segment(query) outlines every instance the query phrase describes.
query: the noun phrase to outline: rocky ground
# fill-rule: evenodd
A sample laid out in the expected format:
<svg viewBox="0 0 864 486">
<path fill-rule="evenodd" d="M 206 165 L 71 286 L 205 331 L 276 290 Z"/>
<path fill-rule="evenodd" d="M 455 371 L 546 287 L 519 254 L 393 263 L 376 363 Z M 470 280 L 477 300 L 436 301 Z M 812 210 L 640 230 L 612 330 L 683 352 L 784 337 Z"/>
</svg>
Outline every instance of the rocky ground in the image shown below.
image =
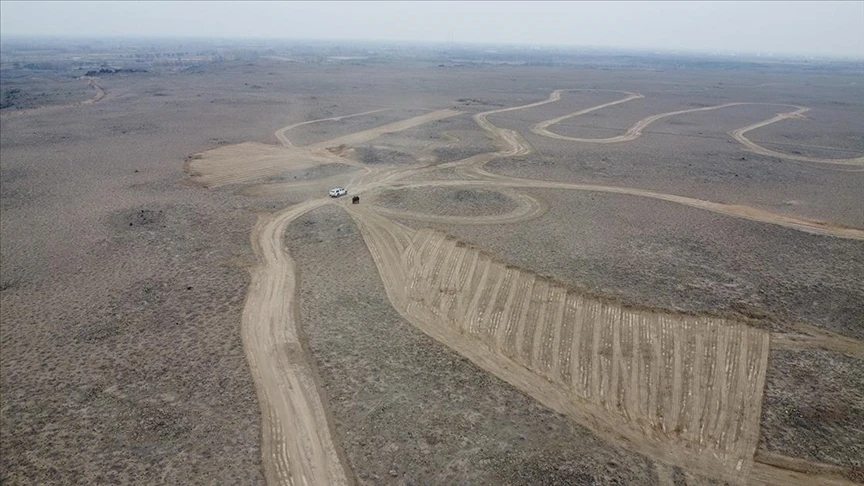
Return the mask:
<svg viewBox="0 0 864 486">
<path fill-rule="evenodd" d="M 7 484 L 86 484 L 99 483 L 262 484 L 259 409 L 238 330 L 253 256 L 248 240 L 257 210 L 276 210 L 318 195 L 317 189 L 240 193 L 240 185 L 209 190 L 187 184 L 182 165 L 188 156 L 214 147 L 249 141 L 276 144 L 275 131 L 288 124 L 394 106 L 394 112 L 297 130 L 297 143 L 308 143 L 440 108 L 464 109 L 464 115 L 381 138 L 355 149 L 356 160 L 372 163 L 441 163 L 492 150 L 490 141 L 469 117 L 475 112 L 544 99 L 553 88 L 582 87 L 639 91 L 647 98 L 596 117 L 562 123 L 562 134 L 611 137 L 645 114 L 738 100 L 810 105 L 812 120 L 788 122 L 752 132 L 753 139 L 781 148 L 803 139 L 802 153 L 830 156 L 861 152 L 860 92 L 846 82 L 809 74 L 681 71 L 657 72 L 529 67 L 471 67 L 440 69 L 430 65 L 339 66 L 259 62 L 212 64 L 174 73 L 131 73 L 99 80 L 108 95 L 96 104 L 11 116 L 4 107 L 0 121 L 0 392 L 0 482 Z M 303 327 L 334 417 L 334 430 L 360 483 L 652 484 L 658 472 L 647 459 L 606 444 L 474 366 L 407 324 L 389 305 L 367 250 L 345 214 L 326 208 L 293 223 L 285 239 L 300 266 Z M 509 262 L 570 283 L 652 307 L 736 313 L 776 330 L 800 321 L 862 339 L 862 243 L 822 237 L 625 196 L 531 190 L 552 208 L 543 218 L 517 225 L 472 227 L 432 224 Z M 724 132 L 777 112 L 767 108 L 693 115 L 653 125 L 640 140 L 616 145 L 571 144 L 530 134 L 533 123 L 617 97 L 609 93 L 568 93 L 558 107 L 494 117 L 494 123 L 521 131 L 538 152 L 489 164 L 491 171 L 541 179 L 627 185 L 862 226 L 860 175 L 753 155 L 728 139 Z M 824 351 L 785 351 L 772 353 L 763 411 L 762 449 L 856 469 L 862 456 L 860 360 Z M 507 208 L 497 193 L 425 190 L 388 196 L 397 207 L 489 214 Z M 94 93 L 82 80 L 33 80 L 28 92 L 56 92 L 45 104 L 85 101 Z M 339 166 L 284 173 L 268 182 L 295 182 L 344 174 Z M 460 177 L 453 170 L 416 179 Z M 390 158 L 373 145 L 409 155 Z M 788 86 L 745 88 L 777 81 Z M 677 485 L 685 473 L 671 472 Z"/>
<path fill-rule="evenodd" d="M 335 427 L 360 484 L 656 484 L 652 461 L 599 441 L 583 428 L 537 404 L 527 396 L 487 373 L 405 322 L 390 305 L 374 263 L 350 217 L 340 209 L 330 207 L 313 212 L 293 223 L 286 238 L 287 246 L 299 263 L 301 287 L 301 314 L 311 350 L 335 419 Z"/>
</svg>

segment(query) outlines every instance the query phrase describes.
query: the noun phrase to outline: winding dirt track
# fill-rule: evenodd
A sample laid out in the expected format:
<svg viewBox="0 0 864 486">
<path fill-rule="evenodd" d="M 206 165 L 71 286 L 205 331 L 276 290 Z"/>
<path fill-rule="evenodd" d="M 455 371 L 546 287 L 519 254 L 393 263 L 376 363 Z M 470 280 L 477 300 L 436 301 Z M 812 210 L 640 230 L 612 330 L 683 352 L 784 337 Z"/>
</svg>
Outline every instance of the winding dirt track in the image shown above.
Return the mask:
<svg viewBox="0 0 864 486">
<path fill-rule="evenodd" d="M 295 147 L 295 145 L 289 140 L 285 134 L 288 131 L 295 128 L 324 121 L 338 121 L 345 119 L 368 115 L 392 109 L 390 108 L 382 108 L 379 109 L 348 115 L 337 116 L 329 118 L 306 121 L 294 124 L 281 128 L 274 133 L 276 137 L 284 147 Z"/>
<path fill-rule="evenodd" d="M 538 181 L 500 176 L 481 170 L 474 170 L 477 176 L 492 176 L 485 180 L 461 180 L 429 181 L 406 183 L 396 183 L 391 187 L 403 189 L 421 187 L 436 187 L 519 188 L 532 188 L 559 189 L 607 193 L 641 197 L 660 200 L 742 219 L 785 227 L 808 233 L 847 239 L 864 240 L 864 230 L 836 225 L 828 222 L 794 217 L 771 212 L 748 206 L 727 204 L 633 188 L 589 184 L 563 183 L 548 181 Z M 431 221 L 439 221 L 425 216 L 418 218 L 409 213 L 402 213 L 376 207 L 376 210 L 401 218 Z M 471 223 L 471 219 L 465 219 L 465 223 Z"/>
<path fill-rule="evenodd" d="M 731 131 L 729 135 L 753 152 L 774 157 L 803 162 L 864 166 L 864 156 L 846 159 L 833 159 L 817 158 L 794 154 L 787 154 L 768 149 L 753 142 L 744 135 L 745 133 L 770 124 L 787 119 L 800 118 L 803 113 L 809 111 L 809 108 L 800 107 L 797 111 L 782 113 L 770 119 L 766 120 Z"/>
<path fill-rule="evenodd" d="M 438 215 L 416 212 L 394 210 L 375 205 L 375 211 L 380 214 L 395 219 L 407 219 L 427 222 L 453 224 L 487 225 L 502 224 L 510 224 L 535 219 L 543 215 L 549 209 L 547 204 L 540 199 L 526 194 L 506 194 L 517 206 L 513 211 L 498 215 L 468 216 L 444 215 Z M 367 200 L 370 205 L 374 206 L 376 201 L 374 197 Z M 424 184 L 405 186 L 406 187 L 420 187 Z M 426 184 L 440 188 L 441 184 Z"/>
<path fill-rule="evenodd" d="M 316 484 L 348 484 L 348 479 L 328 428 L 325 411 L 318 393 L 313 374 L 300 341 L 297 303 L 296 272 L 293 261 L 283 248 L 284 234 L 290 222 L 310 210 L 323 205 L 326 201 L 314 200 L 268 215 L 260 215 L 251 235 L 252 246 L 260 262 L 251 272 L 251 281 L 242 319 L 242 333 L 245 352 L 255 381 L 262 413 L 262 451 L 268 483 L 297 485 Z"/>
<path fill-rule="evenodd" d="M 452 217 L 350 205 L 344 200 L 314 199 L 259 218 L 250 238 L 260 263 L 254 268 L 243 317 L 243 342 L 258 392 L 262 413 L 262 455 L 269 484 L 346 484 L 352 480 L 329 429 L 319 389 L 303 349 L 296 302 L 296 271 L 282 243 L 289 223 L 306 212 L 329 203 L 342 205 L 357 224 L 377 265 L 392 304 L 409 322 L 484 368 L 611 441 L 665 463 L 738 484 L 848 484 L 829 466 L 814 464 L 805 472 L 788 467 L 795 459 L 754 458 L 769 344 L 841 349 L 854 355 L 863 348 L 856 340 L 803 330 L 801 336 L 772 335 L 732 320 L 622 307 L 616 302 L 585 295 L 510 266 L 435 231 L 411 229 L 386 217 L 469 224 L 516 222 L 538 217 L 546 210 L 545 202 L 520 194 L 515 212 L 493 217 Z M 495 158 L 529 154 L 534 150 L 519 132 L 494 126 L 487 116 L 541 105 L 559 100 L 561 89 L 543 101 L 476 114 L 474 120 L 494 141 L 499 150 L 434 167 L 367 167 L 342 157 L 336 148 L 460 113 L 446 109 L 305 147 L 295 147 L 285 135 L 296 124 L 277 131 L 280 153 L 243 159 L 243 146 L 206 152 L 186 166 L 196 180 L 208 186 L 247 181 L 287 168 L 337 162 L 363 167 L 346 185 L 352 193 L 373 196 L 385 189 L 439 186 L 581 190 L 645 197 L 826 236 L 864 240 L 863 230 L 786 216 L 744 206 L 730 205 L 632 188 L 512 178 L 490 173 L 482 166 Z M 399 182 L 408 176 L 453 167 L 467 180 Z M 625 99 L 580 111 L 585 113 L 640 96 L 629 92 Z M 772 120 L 742 128 L 739 134 L 778 120 Z"/>
<path fill-rule="evenodd" d="M 793 105 L 747 102 L 737 102 L 705 107 L 668 112 L 650 116 L 638 121 L 621 135 L 605 138 L 581 138 L 562 135 L 548 130 L 549 127 L 567 119 L 582 115 L 604 108 L 636 99 L 643 98 L 641 94 L 622 92 L 628 94 L 625 98 L 572 113 L 535 124 L 531 129 L 533 133 L 543 136 L 560 140 L 585 143 L 611 144 L 632 141 L 640 137 L 645 129 L 651 124 L 662 119 L 684 114 L 721 109 L 729 107 L 747 105 L 785 106 L 796 108 L 794 111 L 781 113 L 772 118 L 728 132 L 730 136 L 754 153 L 785 159 L 813 163 L 864 166 L 864 156 L 855 158 L 839 159 L 818 158 L 792 154 L 787 154 L 765 148 L 748 139 L 744 134 L 750 131 L 787 119 L 801 118 L 804 113 L 808 112 L 809 108 Z M 546 102 L 559 100 L 561 91 L 573 91 L 571 90 L 555 90 Z M 535 104 L 524 107 L 538 106 Z"/>
<path fill-rule="evenodd" d="M 65 109 L 94 104 L 103 100 L 108 95 L 99 83 L 99 79 L 91 77 L 83 77 L 82 79 L 86 81 L 88 87 L 96 91 L 92 98 L 82 101 L 57 105 L 44 106 L 32 108 L 13 110 L 12 109 L 0 112 L 0 117 L 4 117 L 28 115 L 36 115 L 48 113 Z"/>
</svg>

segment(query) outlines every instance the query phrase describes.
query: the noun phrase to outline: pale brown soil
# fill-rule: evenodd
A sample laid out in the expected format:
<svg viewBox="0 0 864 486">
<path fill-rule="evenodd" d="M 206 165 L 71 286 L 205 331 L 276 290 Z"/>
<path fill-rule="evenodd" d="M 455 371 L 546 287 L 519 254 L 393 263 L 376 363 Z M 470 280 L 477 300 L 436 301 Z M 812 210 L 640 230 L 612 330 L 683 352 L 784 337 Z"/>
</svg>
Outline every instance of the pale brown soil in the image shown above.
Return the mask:
<svg viewBox="0 0 864 486">
<path fill-rule="evenodd" d="M 693 474 L 757 484 L 839 483 L 858 479 L 857 396 L 840 386 L 860 373 L 859 268 L 862 233 L 856 149 L 848 137 L 862 128 L 847 107 L 862 104 L 857 91 L 820 87 L 821 78 L 752 75 L 749 86 L 739 75 L 584 71 L 538 68 L 473 68 L 471 73 L 391 66 L 326 68 L 263 63 L 191 70 L 171 77 L 135 76 L 105 80 L 99 101 L 2 118 L 2 381 L 2 481 L 13 483 L 295 483 L 470 482 L 496 484 L 712 483 Z M 835 98 L 845 130 L 829 125 L 804 148 L 766 132 L 793 122 L 821 130 L 813 120 L 777 118 L 750 102 L 800 106 L 829 118 Z M 617 99 L 608 92 L 574 92 L 557 101 L 552 90 L 572 88 L 576 78 L 580 87 L 642 93 L 644 97 L 562 118 Z M 836 376 L 811 393 L 782 377 L 790 369 L 825 377 L 832 366 Z M 640 111 L 591 126 L 591 115 L 647 101 Z M 360 207 L 324 196 L 331 183 L 363 197 Z M 387 189 L 413 193 L 385 210 Z M 371 162 L 365 149 L 407 154 Z M 781 413 L 790 403 L 810 421 L 800 423 Z M 728 105 L 733 106 L 661 117 L 663 113 Z M 291 249 L 303 254 L 298 281 Z M 614 138 L 601 144 L 566 138 Z M 832 434 L 844 447 L 822 446 Z"/>
<path fill-rule="evenodd" d="M 360 484 L 636 484 L 655 484 L 651 461 L 600 441 L 590 433 L 485 372 L 405 322 L 389 304 L 384 288 L 359 232 L 345 212 L 335 208 L 321 208 L 299 219 L 288 229 L 287 246 L 298 262 L 301 286 L 300 300 L 303 325 L 333 413 L 335 424 Z M 382 353 L 380 335 L 389 336 Z"/>
<path fill-rule="evenodd" d="M 720 318 L 694 317 L 624 309 L 619 304 L 596 299 L 503 264 L 438 232 L 386 226 L 387 222 L 366 216 L 351 208 L 367 242 L 371 246 L 391 302 L 406 319 L 487 370 L 590 428 L 604 439 L 615 441 L 625 438 L 628 447 L 679 466 L 713 476 L 748 476 L 755 445 L 769 335 Z"/>
<path fill-rule="evenodd" d="M 287 232 L 287 247 L 299 262 L 301 319 L 334 417 L 334 424 L 360 484 L 655 484 L 653 466 L 648 459 L 600 441 L 583 428 L 544 407 L 411 326 L 390 305 L 374 263 L 351 219 L 339 208 L 321 208 L 295 221 Z M 385 345 L 380 336 L 388 336 Z"/>
</svg>

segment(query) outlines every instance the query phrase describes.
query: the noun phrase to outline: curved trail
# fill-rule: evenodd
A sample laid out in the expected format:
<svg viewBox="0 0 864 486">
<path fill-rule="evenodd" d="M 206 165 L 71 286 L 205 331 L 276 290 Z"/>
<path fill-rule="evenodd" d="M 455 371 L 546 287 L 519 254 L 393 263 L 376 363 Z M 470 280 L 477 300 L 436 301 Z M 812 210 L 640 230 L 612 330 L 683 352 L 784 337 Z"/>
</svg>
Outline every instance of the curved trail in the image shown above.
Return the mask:
<svg viewBox="0 0 864 486">
<path fill-rule="evenodd" d="M 770 119 L 755 123 L 729 132 L 729 135 L 753 152 L 763 155 L 803 162 L 838 164 L 845 165 L 864 166 L 864 155 L 856 158 L 840 159 L 833 159 L 817 158 L 794 154 L 787 154 L 768 149 L 757 144 L 747 138 L 744 134 L 755 129 L 790 118 L 798 118 L 810 109 L 803 107 L 795 111 L 786 113 L 782 113 Z"/>
<path fill-rule="evenodd" d="M 703 316 L 684 316 L 669 312 L 625 308 L 616 303 L 576 293 L 560 285 L 504 264 L 435 231 L 410 229 L 385 216 L 440 222 L 503 224 L 542 216 L 547 205 L 530 195 L 518 195 L 516 211 L 493 217 L 451 217 L 352 205 L 343 200 L 314 199 L 259 218 L 250 237 L 260 263 L 251 270 L 252 279 L 243 315 L 243 344 L 256 385 L 262 412 L 262 457 L 269 484 L 344 484 L 352 482 L 338 445 L 332 440 L 322 399 L 302 345 L 296 299 L 296 269 L 282 242 L 289 223 L 312 209 L 331 203 L 342 205 L 356 222 L 378 267 L 391 303 L 408 321 L 479 365 L 594 431 L 603 439 L 638 451 L 660 461 L 738 483 L 771 484 L 809 484 L 816 478 L 826 484 L 846 484 L 827 469 L 814 476 L 777 464 L 754 461 L 767 353 L 772 339 L 783 345 L 838 347 L 854 353 L 860 351 L 860 343 L 810 332 L 796 339 L 751 328 L 733 321 Z M 546 100 L 474 114 L 474 121 L 491 136 L 499 150 L 434 167 L 368 167 L 344 157 L 343 145 L 368 141 L 380 135 L 460 114 L 451 110 L 440 110 L 305 147 L 295 147 L 285 135 L 289 129 L 315 121 L 288 126 L 276 132 L 282 146 L 275 150 L 251 147 L 263 152 L 260 162 L 239 164 L 224 156 L 190 162 L 196 177 L 211 177 L 214 185 L 251 180 L 299 164 L 343 163 L 364 168 L 350 175 L 349 192 L 373 196 L 384 189 L 435 186 L 562 189 L 601 192 L 650 198 L 827 236 L 864 240 L 864 231 L 737 206 L 633 188 L 513 178 L 490 173 L 483 166 L 492 159 L 530 154 L 534 150 L 519 132 L 494 126 L 487 116 L 557 102 L 563 89 L 554 91 Z M 405 177 L 452 167 L 467 180 L 400 182 Z M 627 98 L 588 109 L 584 113 L 639 97 L 629 92 Z M 741 129 L 741 136 L 756 125 Z"/>
<path fill-rule="evenodd" d="M 625 308 L 618 304 L 575 292 L 523 270 L 515 269 L 436 231 L 408 229 L 369 215 L 369 210 L 346 206 L 359 227 L 378 267 L 388 295 L 395 308 L 412 324 L 488 371 L 586 427 L 605 440 L 624 446 L 658 460 L 735 482 L 749 475 L 758 437 L 758 427 L 769 344 L 769 334 L 729 320 Z"/>
<path fill-rule="evenodd" d="M 327 198 L 310 200 L 269 215 L 260 215 L 250 237 L 260 263 L 251 270 L 251 281 L 243 314 L 242 329 L 244 348 L 257 389 L 262 415 L 262 456 L 268 483 L 298 485 L 343 485 L 351 482 L 329 430 L 325 409 L 310 366 L 301 342 L 296 294 L 296 271 L 293 261 L 282 245 L 286 229 L 293 220 L 311 210 L 334 201 Z M 403 130 L 427 122 L 459 114 L 450 110 L 439 110 L 424 115 L 362 132 L 358 138 L 373 138 L 375 133 L 380 134 Z M 283 146 L 283 151 L 310 154 L 317 152 L 329 163 L 335 158 L 345 162 L 342 158 L 325 149 L 342 143 L 342 138 L 316 145 L 314 150 Z M 363 175 L 375 181 L 377 175 L 368 170 Z M 290 145 L 283 130 L 282 137 Z M 351 186 L 359 175 L 355 173 Z"/>
<path fill-rule="evenodd" d="M 312 144 L 305 147 L 313 150 L 318 149 L 324 149 L 336 146 L 345 145 L 351 145 L 364 143 L 387 133 L 392 133 L 412 128 L 426 123 L 456 116 L 462 113 L 458 111 L 449 109 L 443 109 L 432 111 L 422 115 L 398 121 L 329 140 Z"/>
<path fill-rule="evenodd" d="M 242 333 L 245 353 L 255 382 L 262 414 L 262 452 L 268 484 L 306 485 L 311 484 L 348 484 L 348 479 L 328 428 L 326 416 L 314 379 L 301 344 L 296 297 L 296 272 L 293 261 L 283 247 L 284 234 L 291 221 L 328 201 L 314 200 L 267 215 L 261 215 L 251 234 L 252 245 L 260 263 L 251 270 L 251 280 L 242 318 Z"/>
<path fill-rule="evenodd" d="M 491 372 L 589 428 L 602 437 L 666 462 L 735 482 L 752 482 L 756 484 L 809 484 L 817 477 L 826 484 L 849 484 L 837 475 L 804 473 L 754 460 L 769 335 L 744 327 L 756 339 L 750 345 L 730 342 L 742 338 L 737 324 L 709 320 L 699 323 L 685 317 L 671 336 L 672 344 L 662 344 L 676 316 L 660 317 L 660 328 L 652 328 L 653 312 L 637 317 L 625 317 L 629 311 L 579 310 L 584 297 L 569 297 L 567 291 L 546 286 L 534 301 L 531 290 L 545 287 L 535 277 L 499 266 L 479 255 L 431 232 L 409 230 L 371 212 L 440 221 L 440 217 L 348 206 L 375 260 L 392 303 L 407 320 Z M 533 149 L 517 132 L 497 127 L 486 118 L 491 112 L 475 115 L 475 119 L 501 147 L 497 153 L 471 157 L 452 165 L 474 181 L 433 181 L 399 184 L 396 177 L 382 180 L 390 187 L 453 186 L 541 187 L 597 191 L 648 197 L 818 234 L 864 239 L 862 231 L 742 207 L 636 189 L 506 178 L 485 171 L 482 166 L 493 158 L 529 154 Z M 635 345 L 637 339 L 656 340 L 651 360 L 619 364 L 615 349 Z M 742 365 L 737 373 L 731 364 L 703 362 L 698 356 L 726 357 L 734 345 L 740 349 L 740 361 L 762 355 L 761 362 Z M 605 364 L 597 349 L 611 335 L 612 362 Z M 549 379 L 554 383 L 559 379 L 583 390 L 570 392 L 548 384 Z M 674 362 L 672 374 L 663 379 L 664 369 L 661 362 Z M 671 390 L 657 393 L 658 382 L 671 383 Z M 729 337 L 719 339 L 712 326 L 727 330 Z M 593 328 L 592 335 L 577 339 L 581 329 Z M 708 406 L 716 418 L 694 412 Z M 612 384 L 618 380 L 631 385 L 630 391 Z M 609 321 L 602 316 L 620 311 L 619 317 Z M 657 426 L 672 435 L 655 436 Z M 718 374 L 713 377 L 692 378 L 706 372 Z M 719 425 L 732 426 L 736 432 L 724 432 Z M 598 322 L 589 325 L 587 315 L 594 315 Z M 477 221 L 468 217 L 457 222 L 470 224 Z M 760 355 L 747 350 L 748 346 L 756 346 Z M 691 354 L 681 354 L 684 349 L 695 346 Z M 640 428 L 643 419 L 654 428 Z M 716 440 L 698 434 L 719 434 Z M 628 333 L 630 341 L 615 341 Z M 681 388 L 689 373 L 689 388 Z M 608 395 L 623 392 L 616 400 Z M 613 331 L 601 331 L 611 324 Z M 670 358 L 659 358 L 666 351 Z"/>
<path fill-rule="evenodd" d="M 333 117 L 313 120 L 297 123 L 281 128 L 274 133 L 276 137 L 284 147 L 296 147 L 287 137 L 285 133 L 290 130 L 298 127 L 325 121 L 339 121 L 344 119 L 368 115 L 392 109 L 393 108 L 383 108 L 354 114 L 337 116 Z"/>
<path fill-rule="evenodd" d="M 613 137 L 603 138 L 581 138 L 562 135 L 548 130 L 548 127 L 567 119 L 595 110 L 597 108 L 591 108 L 535 124 L 531 129 L 532 132 L 542 136 L 568 141 L 604 144 L 625 142 L 634 140 L 641 137 L 643 130 L 656 121 L 669 117 L 684 114 L 705 111 L 709 111 L 728 107 L 749 104 L 737 102 L 707 107 L 674 111 L 650 116 L 638 121 L 632 126 L 626 130 L 624 134 Z M 618 103 L 624 102 L 634 98 L 629 97 L 618 101 Z"/>
<path fill-rule="evenodd" d="M 286 132 L 297 127 L 325 121 L 346 119 L 388 110 L 389 107 L 365 112 L 307 121 L 283 127 L 274 133 L 282 146 L 278 146 L 257 143 L 243 143 L 219 147 L 194 155 L 187 160 L 184 169 L 191 176 L 190 180 L 195 183 L 210 188 L 233 184 L 250 182 L 259 179 L 276 176 L 289 170 L 300 170 L 335 162 L 356 167 L 368 173 L 368 167 L 353 160 L 338 155 L 326 149 L 339 145 L 333 141 L 327 141 L 307 147 L 297 147 L 286 137 Z M 290 189 L 295 183 L 260 184 L 260 191 L 250 190 L 250 194 L 266 195 L 282 189 Z"/>
<path fill-rule="evenodd" d="M 811 109 L 794 105 L 748 102 L 736 102 L 699 108 L 673 111 L 650 116 L 638 121 L 621 135 L 605 138 L 583 138 L 566 136 L 548 130 L 549 127 L 565 120 L 604 108 L 636 99 L 643 98 L 640 94 L 625 92 L 628 96 L 619 100 L 589 108 L 538 123 L 531 128 L 532 133 L 546 137 L 566 141 L 586 143 L 607 144 L 632 141 L 640 137 L 647 127 L 658 120 L 679 115 L 745 105 L 789 106 L 797 109 L 791 112 L 781 113 L 772 118 L 728 132 L 730 136 L 754 153 L 785 159 L 813 163 L 864 166 L 864 156 L 854 158 L 836 159 L 809 157 L 801 155 L 783 153 L 762 147 L 748 138 L 744 134 L 750 131 L 787 119 L 801 118 L 802 114 Z M 560 98 L 560 90 L 556 90 L 557 95 L 556 100 Z M 553 99 L 551 95 L 547 102 Z M 527 105 L 523 108 L 527 108 L 533 105 Z"/>
<path fill-rule="evenodd" d="M 591 141 L 597 143 L 612 143 L 620 141 L 626 141 L 625 136 L 614 137 L 610 139 L 579 139 L 567 137 L 545 130 L 550 126 L 571 118 L 636 99 L 645 98 L 640 94 L 620 91 L 628 95 L 624 98 L 611 102 L 584 109 L 535 124 L 531 129 L 531 131 L 540 135 L 544 136 L 572 141 Z"/>
<path fill-rule="evenodd" d="M 864 230 L 836 225 L 827 222 L 794 217 L 770 212 L 748 206 L 728 204 L 626 187 L 530 180 L 500 176 L 477 169 L 474 173 L 481 176 L 493 176 L 494 178 L 478 180 L 458 180 L 426 181 L 392 185 L 399 189 L 418 187 L 479 187 L 560 189 L 618 194 L 641 197 L 664 201 L 725 215 L 757 222 L 771 224 L 813 234 L 847 239 L 864 240 Z M 451 222 L 463 224 L 472 224 L 471 218 L 464 220 L 451 220 Z M 392 214 L 397 212 L 386 210 L 382 210 Z M 408 216 L 409 219 L 421 219 L 414 217 Z M 375 211 L 382 211 L 378 206 Z M 525 221 L 524 217 L 517 221 Z"/>
<path fill-rule="evenodd" d="M 543 201 L 528 194 L 506 194 L 517 206 L 514 210 L 503 214 L 475 216 L 439 215 L 410 211 L 397 210 L 375 205 L 376 200 L 374 196 L 366 201 L 368 205 L 381 215 L 396 219 L 407 219 L 419 221 L 448 224 L 492 225 L 497 224 L 509 224 L 526 221 L 538 218 L 548 211 L 548 205 Z M 421 187 L 421 185 L 412 185 L 407 187 Z M 439 184 L 432 184 L 438 187 Z"/>
<path fill-rule="evenodd" d="M 93 98 L 84 101 L 79 104 L 86 105 L 93 104 L 98 102 L 105 98 L 107 94 L 98 82 L 98 78 L 89 78 L 87 81 L 88 86 L 97 91 Z"/>
<path fill-rule="evenodd" d="M 656 199 L 752 221 L 777 225 L 814 234 L 853 239 L 864 239 L 864 230 L 837 225 L 826 222 L 784 215 L 748 206 L 719 203 L 687 197 L 635 188 L 589 184 L 568 183 L 517 178 L 495 174 L 485 170 L 484 165 L 490 161 L 499 158 L 528 155 L 533 152 L 533 147 L 516 131 L 498 127 L 488 121 L 487 117 L 494 114 L 539 106 L 560 99 L 561 90 L 556 90 L 545 100 L 515 107 L 493 110 L 474 115 L 475 120 L 493 139 L 500 148 L 499 152 L 478 155 L 464 160 L 438 166 L 438 168 L 454 167 L 467 178 L 474 180 L 462 181 L 429 181 L 406 184 L 400 187 L 444 186 L 473 185 L 479 186 L 524 187 L 576 190 L 620 194 Z"/>
</svg>

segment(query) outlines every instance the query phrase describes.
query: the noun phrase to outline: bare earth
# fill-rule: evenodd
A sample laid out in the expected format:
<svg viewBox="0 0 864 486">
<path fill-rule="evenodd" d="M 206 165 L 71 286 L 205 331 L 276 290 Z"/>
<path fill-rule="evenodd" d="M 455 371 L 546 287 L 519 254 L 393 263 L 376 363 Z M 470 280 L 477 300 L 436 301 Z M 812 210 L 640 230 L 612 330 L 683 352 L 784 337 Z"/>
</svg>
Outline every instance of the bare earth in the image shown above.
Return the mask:
<svg viewBox="0 0 864 486">
<path fill-rule="evenodd" d="M 3 481 L 325 484 L 436 483 L 525 484 L 850 484 L 863 481 L 862 392 L 854 378 L 864 372 L 863 289 L 857 276 L 864 270 L 860 192 L 864 146 L 805 152 L 757 135 L 770 126 L 809 122 L 802 117 L 830 106 L 811 88 L 806 102 L 793 99 L 806 89 L 772 87 L 772 97 L 758 94 L 773 78 L 752 73 L 753 86 L 697 89 L 684 95 L 691 107 L 666 93 L 668 86 L 644 74 L 585 70 L 579 83 L 569 70 L 515 67 L 504 82 L 491 67 L 455 76 L 420 67 L 388 67 L 380 74 L 362 66 L 341 69 L 330 83 L 368 83 L 368 94 L 331 94 L 341 106 L 315 118 L 315 103 L 299 92 L 284 106 L 259 102 L 255 110 L 224 109 L 229 119 L 195 129 L 203 104 L 182 94 L 199 86 L 179 75 L 174 102 L 189 119 L 170 119 L 161 105 L 138 100 L 149 79 L 88 81 L 97 92 L 92 101 L 4 116 L 3 122 Z M 720 250 L 694 273 L 700 286 L 644 285 L 656 263 L 680 254 L 680 240 L 725 240 L 737 231 L 742 249 L 800 256 L 766 272 L 730 265 L 735 251 Z M 265 79 L 275 70 L 300 87 L 322 75 L 316 68 L 261 64 L 208 73 L 216 99 L 231 79 Z M 441 86 L 416 106 L 404 106 L 377 85 L 399 70 Z M 122 120 L 134 108 L 160 128 L 93 145 L 86 137 L 107 120 Z M 33 136 L 43 118 L 74 135 L 59 156 Z M 778 283 L 788 274 L 820 296 L 835 295 L 829 306 L 788 297 Z M 654 98 L 656 108 L 592 124 L 591 117 Z M 184 129 L 144 157 L 123 157 L 179 126 Z M 214 267 L 221 273 L 202 295 L 177 303 L 169 299 L 196 289 Z M 368 151 L 386 137 L 386 148 L 406 154 L 370 162 Z M 809 390 L 787 374 L 828 376 L 833 380 Z M 687 264 L 659 269 L 667 282 L 683 282 Z M 860 109 L 864 102 L 853 87 L 836 95 Z M 455 102 L 468 96 L 496 100 L 479 109 Z M 325 134 L 294 142 L 293 131 L 316 129 Z M 350 197 L 326 198 L 330 185 L 346 186 Z M 116 147 L 115 151 L 87 162 L 91 147 Z M 239 131 L 233 125 L 257 111 L 258 122 Z M 75 465 L 73 447 L 94 460 Z M 82 250 L 64 255 L 68 241 L 80 241 Z M 144 287 L 140 306 L 123 308 Z M 49 344 L 43 336 L 79 336 Z M 70 222 L 45 213 L 73 212 Z M 87 435 L 95 420 L 108 430 Z M 153 322 L 129 323 L 150 311 Z M 142 418 L 121 410 L 153 410 Z M 593 248 L 582 267 L 571 263 Z M 429 132 L 415 145 L 409 135 Z M 461 147 L 476 138 L 489 144 Z"/>
</svg>

